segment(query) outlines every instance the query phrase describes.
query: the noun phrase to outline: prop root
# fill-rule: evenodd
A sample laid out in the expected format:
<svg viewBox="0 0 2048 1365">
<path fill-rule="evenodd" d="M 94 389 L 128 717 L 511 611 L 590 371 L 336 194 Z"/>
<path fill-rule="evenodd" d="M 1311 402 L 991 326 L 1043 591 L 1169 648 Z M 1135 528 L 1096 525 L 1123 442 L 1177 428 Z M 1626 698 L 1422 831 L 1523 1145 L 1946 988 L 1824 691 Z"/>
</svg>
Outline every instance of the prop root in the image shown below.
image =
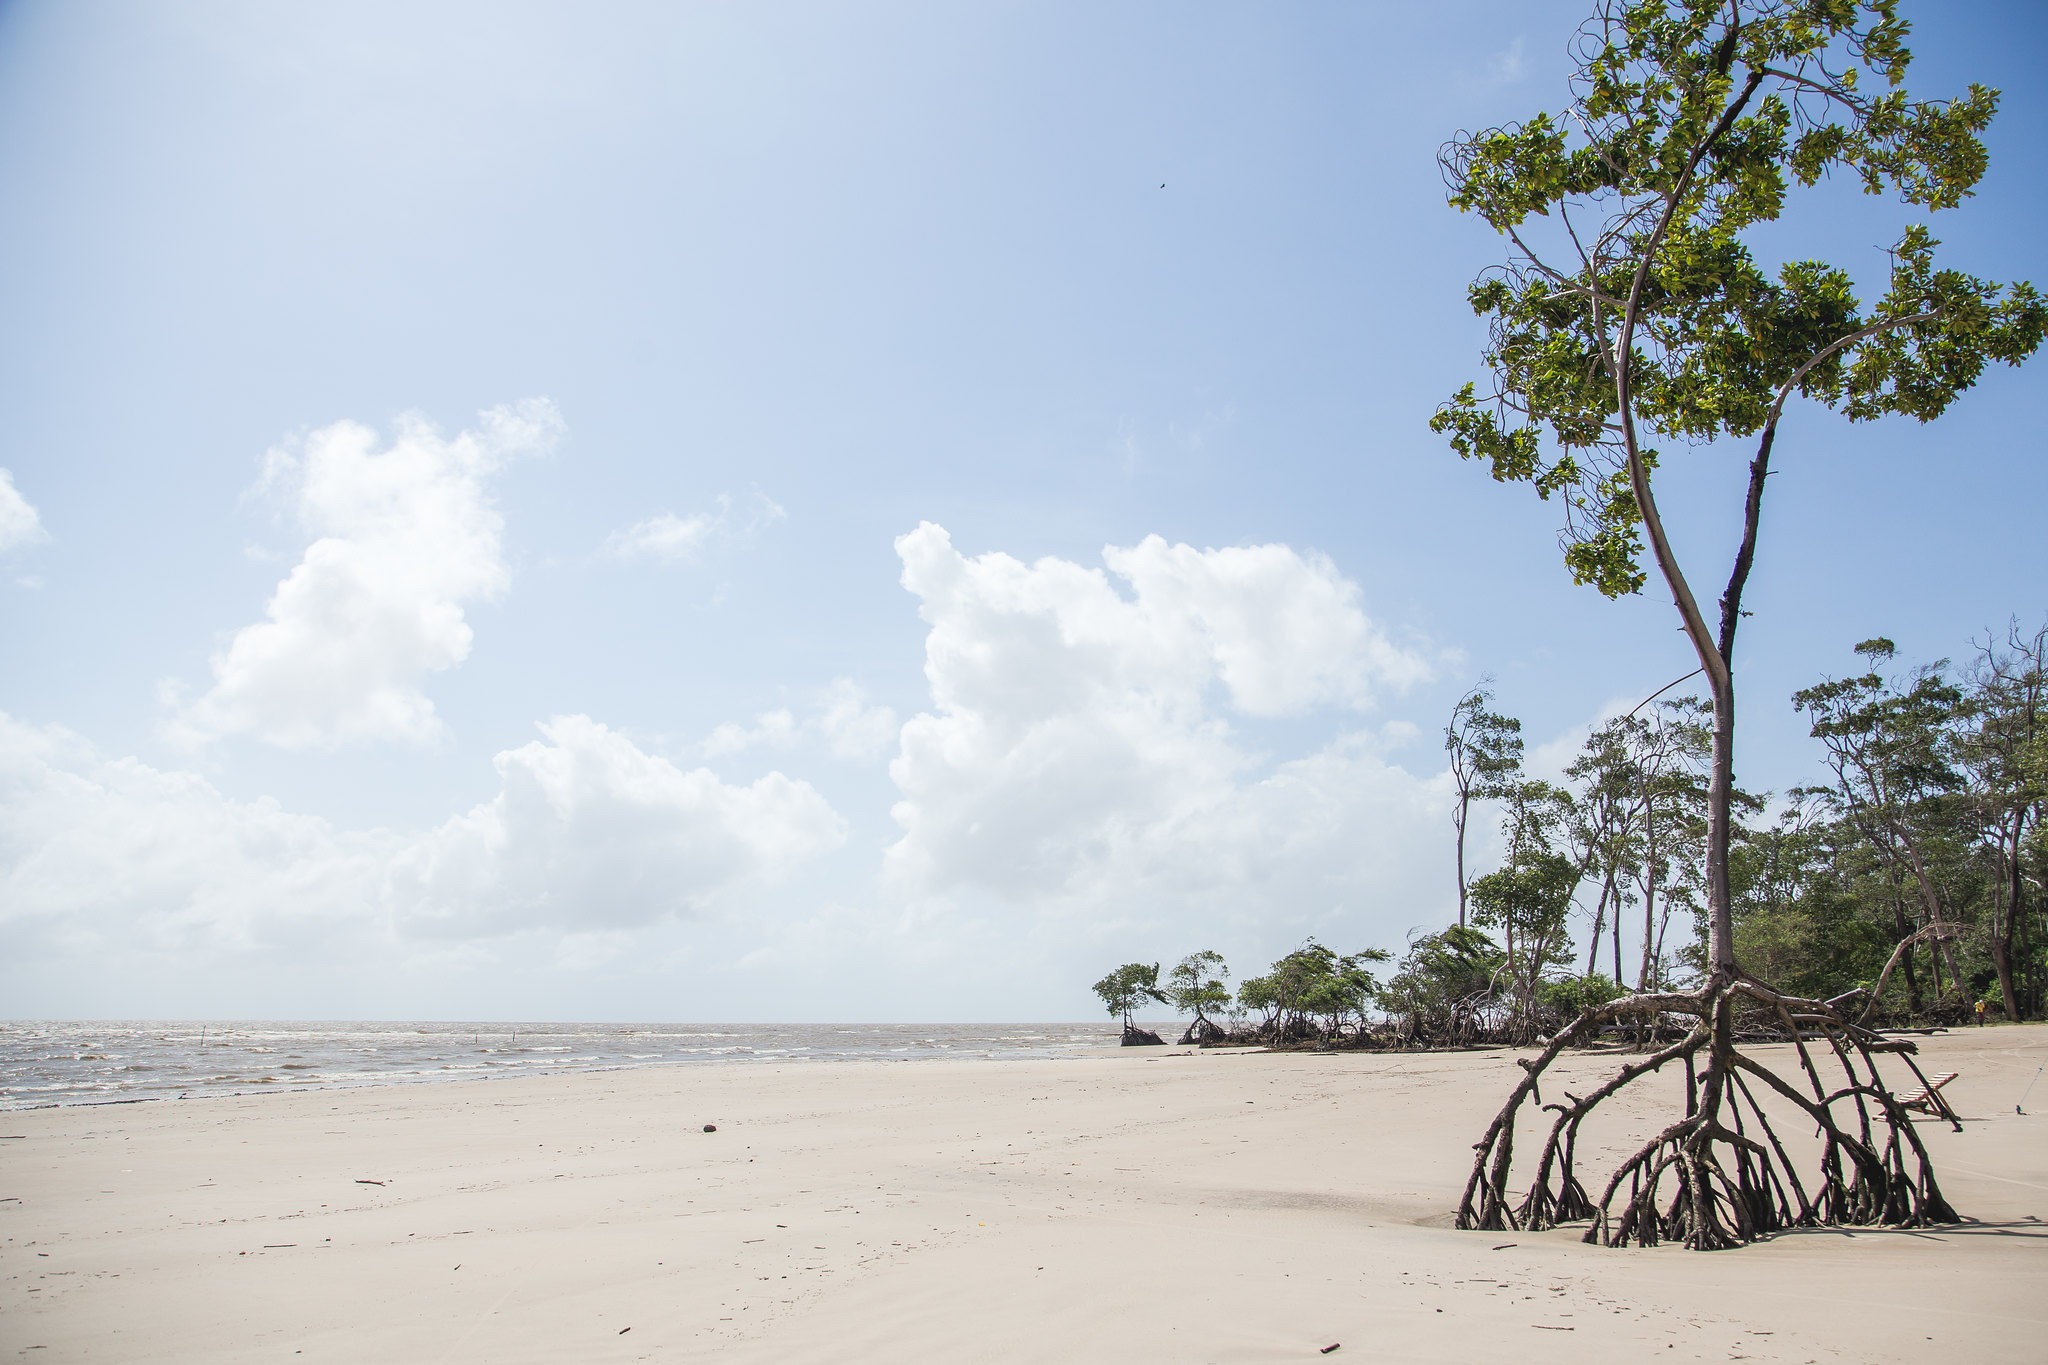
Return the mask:
<svg viewBox="0 0 2048 1365">
<path fill-rule="evenodd" d="M 1793 1227 L 1848 1225 L 1924 1226 L 1955 1222 L 1912 1121 L 1878 1073 L 1874 1054 L 1897 1053 L 1918 1076 L 1911 1041 L 1881 1037 L 1828 1002 L 1787 996 L 1752 978 L 1731 973 L 1694 992 L 1641 993 L 1588 1010 L 1522 1065 L 1526 1073 L 1480 1141 L 1456 1219 L 1461 1229 L 1533 1230 L 1587 1220 L 1586 1241 L 1614 1246 L 1679 1241 L 1698 1251 L 1732 1248 Z M 1685 1114 L 1663 1128 L 1613 1170 L 1595 1199 L 1576 1173 L 1578 1135 L 1585 1119 L 1610 1097 L 1677 1063 L 1685 1072 Z M 1650 1036 L 1668 1038 L 1677 1023 L 1683 1034 L 1623 1067 L 1611 1080 L 1584 1095 L 1545 1104 L 1539 1087 L 1546 1071 L 1566 1048 L 1589 1041 L 1603 1028 L 1625 1023 Z M 1808 1189 L 1759 1097 L 1766 1091 L 1811 1121 L 1821 1149 Z M 1736 1047 L 1737 1008 L 1794 1045 L 1802 1087 Z M 1553 1116 L 1535 1164 L 1533 1182 L 1518 1201 L 1510 1193 L 1517 1119 L 1526 1105 Z M 1822 1079 L 1829 1055 L 1842 1074 L 1837 1082 Z"/>
</svg>

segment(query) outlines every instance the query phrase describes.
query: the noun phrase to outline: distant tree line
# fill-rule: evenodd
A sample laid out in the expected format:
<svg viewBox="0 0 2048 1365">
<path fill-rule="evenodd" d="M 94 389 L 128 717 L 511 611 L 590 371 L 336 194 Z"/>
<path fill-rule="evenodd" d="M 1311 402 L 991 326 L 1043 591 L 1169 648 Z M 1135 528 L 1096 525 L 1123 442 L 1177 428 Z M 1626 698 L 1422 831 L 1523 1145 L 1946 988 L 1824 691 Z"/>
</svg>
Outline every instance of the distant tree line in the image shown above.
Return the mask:
<svg viewBox="0 0 2048 1365">
<path fill-rule="evenodd" d="M 1160 984 L 1158 965 L 1125 964 L 1093 988 L 1132 1042 L 1164 1041 L 1136 1026 L 1133 1012 L 1157 1003 L 1191 1020 L 1180 1042 L 1331 1046 L 1447 1046 L 1535 1040 L 1588 1008 L 1627 993 L 1666 990 L 1697 979 L 1707 966 L 1706 851 L 1712 734 L 1709 710 L 1696 696 L 1657 697 L 1594 728 L 1558 783 L 1526 773 L 1520 721 L 1497 711 L 1488 681 L 1459 699 L 1445 732 L 1453 782 L 1458 922 L 1414 940 L 1384 980 L 1372 970 L 1394 960 L 1381 948 L 1342 955 L 1312 939 L 1232 989 L 1227 964 L 1211 950 L 1184 957 Z M 1774 799 L 1737 789 L 1730 869 L 1738 960 L 1745 970 L 1805 997 L 1840 1001 L 1874 1024 L 1958 1023 L 1981 1017 L 2043 1018 L 2048 994 L 2048 626 L 2028 634 L 2016 627 L 1976 643 L 1968 661 L 1901 668 L 1889 639 L 1857 644 L 1860 673 L 1802 688 L 1792 699 L 1824 753 L 1820 778 Z M 1500 816 L 1500 866 L 1469 876 L 1466 827 L 1482 803 Z"/>
</svg>

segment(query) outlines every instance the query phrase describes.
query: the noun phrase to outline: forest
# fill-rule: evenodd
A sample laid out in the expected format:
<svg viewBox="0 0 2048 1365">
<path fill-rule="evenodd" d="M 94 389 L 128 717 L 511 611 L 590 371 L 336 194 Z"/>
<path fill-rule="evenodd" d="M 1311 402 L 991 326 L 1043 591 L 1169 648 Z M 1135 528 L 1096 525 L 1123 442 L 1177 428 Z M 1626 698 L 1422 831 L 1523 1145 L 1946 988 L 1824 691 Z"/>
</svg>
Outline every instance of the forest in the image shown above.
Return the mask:
<svg viewBox="0 0 2048 1365">
<path fill-rule="evenodd" d="M 1394 953 L 1378 946 L 1342 954 L 1312 939 L 1235 985 L 1223 957 L 1205 949 L 1182 958 L 1161 981 L 1159 964 L 1124 963 L 1093 987 L 1130 1042 L 1165 1041 L 1137 1024 L 1138 1013 L 1162 1005 L 1188 1020 L 1181 1043 L 1422 1049 L 1539 1041 L 1590 1007 L 1624 996 L 1688 987 L 1708 972 L 1707 832 L 1711 723 L 1707 705 L 1692 695 L 1658 696 L 1594 726 L 1559 782 L 1526 772 L 1522 728 L 1485 681 L 1458 700 L 1443 734 L 1456 796 L 1450 819 L 1459 917 Z M 1973 640 L 1959 659 L 1904 665 L 1891 640 L 1871 638 L 1846 651 L 1844 676 L 1823 678 L 1790 697 L 1817 746 L 1813 781 L 1781 793 L 1736 791 L 1729 865 L 1737 959 L 1744 971 L 1808 998 L 1829 1001 L 1867 1026 L 1921 1027 L 2043 1018 L 2048 971 L 2048 624 L 2028 631 L 2016 624 Z M 1497 817 L 1499 865 L 1475 876 L 1468 864 L 1468 828 Z"/>
</svg>

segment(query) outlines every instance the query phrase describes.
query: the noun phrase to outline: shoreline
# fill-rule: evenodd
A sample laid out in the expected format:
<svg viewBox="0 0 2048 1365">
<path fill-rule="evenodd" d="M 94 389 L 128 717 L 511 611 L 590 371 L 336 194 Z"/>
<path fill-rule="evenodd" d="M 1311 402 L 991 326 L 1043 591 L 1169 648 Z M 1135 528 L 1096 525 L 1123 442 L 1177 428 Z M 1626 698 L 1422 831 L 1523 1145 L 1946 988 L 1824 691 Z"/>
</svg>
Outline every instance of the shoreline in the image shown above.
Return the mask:
<svg viewBox="0 0 2048 1365">
<path fill-rule="evenodd" d="M 9 1343 L 47 1360 L 640 1360 L 1300 1360 L 1337 1341 L 1337 1356 L 1449 1361 L 1506 1349 L 1535 1362 L 1618 1358 L 1899 1361 L 2025 1347 L 2048 1331 L 2038 1286 L 2048 1235 L 2048 1118 L 2009 1112 L 2024 1079 L 2048 1058 L 2048 1027 L 2011 1026 L 1927 1039 L 1922 1064 L 1963 1073 L 1949 1089 L 1967 1128 L 1920 1124 L 1945 1190 L 1973 1224 L 1915 1231 L 1795 1232 L 1735 1253 L 1592 1249 L 1569 1228 L 1534 1235 L 1454 1232 L 1447 1226 L 1475 1139 L 1516 1073 L 1516 1052 L 1378 1053 L 1116 1048 L 1053 1059 L 930 1058 L 937 1066 L 775 1064 L 653 1067 L 512 1077 L 493 1085 L 382 1085 L 191 1099 L 176 1105 L 71 1105 L 0 1117 L 0 1313 Z M 1571 1078 L 1607 1073 L 1610 1056 L 1574 1062 Z"/>
<path fill-rule="evenodd" d="M 21 1021 L 0 1027 L 0 1114 L 66 1105 L 318 1090 L 540 1074 L 590 1073 L 669 1065 L 703 1066 L 790 1060 L 812 1062 L 864 1057 L 911 1061 L 956 1055 L 1005 1059 L 1079 1054 L 1114 1044 L 1114 1032 L 1092 1023 L 897 1024 L 557 1023 L 526 1021 L 233 1021 Z"/>
</svg>

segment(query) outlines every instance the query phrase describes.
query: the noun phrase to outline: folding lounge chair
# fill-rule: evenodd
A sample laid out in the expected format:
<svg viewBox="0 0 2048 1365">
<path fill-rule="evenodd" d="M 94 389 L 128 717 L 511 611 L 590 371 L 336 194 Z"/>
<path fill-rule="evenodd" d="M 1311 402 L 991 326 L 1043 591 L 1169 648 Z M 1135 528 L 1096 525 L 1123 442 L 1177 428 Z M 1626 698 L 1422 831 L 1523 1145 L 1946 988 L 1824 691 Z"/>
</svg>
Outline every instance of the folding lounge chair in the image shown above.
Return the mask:
<svg viewBox="0 0 2048 1365">
<path fill-rule="evenodd" d="M 1946 1072 L 1933 1075 L 1925 1087 L 1901 1098 L 1899 1102 L 1903 1109 L 1915 1110 L 1943 1118 L 1960 1127 L 1958 1118 L 1939 1092 L 1960 1074 L 1955 1072 Z"/>
</svg>

